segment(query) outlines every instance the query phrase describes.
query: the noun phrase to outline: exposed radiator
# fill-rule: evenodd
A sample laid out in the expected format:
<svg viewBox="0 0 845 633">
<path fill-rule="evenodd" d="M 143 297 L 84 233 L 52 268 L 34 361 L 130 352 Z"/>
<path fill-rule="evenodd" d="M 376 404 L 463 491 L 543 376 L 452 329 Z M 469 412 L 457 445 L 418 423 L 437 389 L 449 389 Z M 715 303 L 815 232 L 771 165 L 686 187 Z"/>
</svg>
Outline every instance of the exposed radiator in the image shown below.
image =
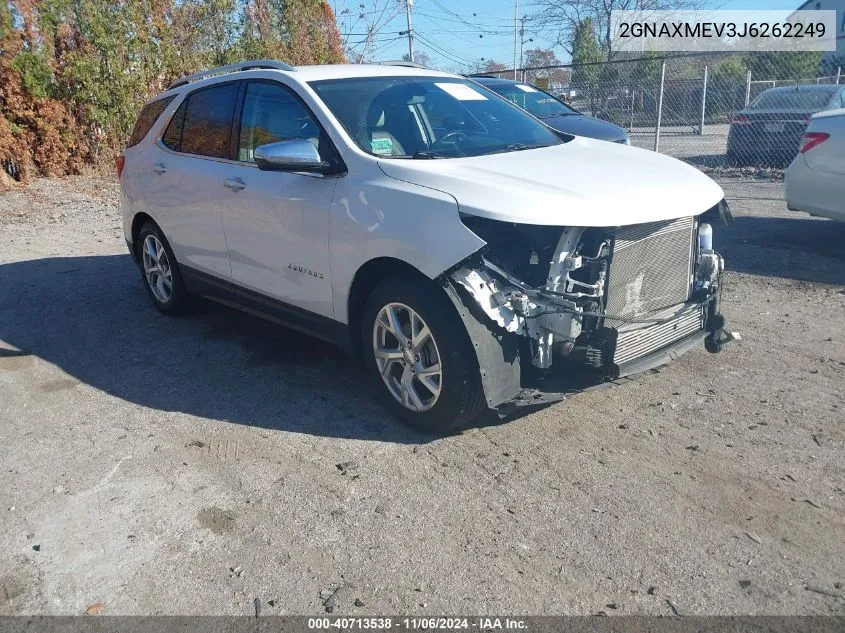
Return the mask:
<svg viewBox="0 0 845 633">
<path fill-rule="evenodd" d="M 676 306 L 654 314 L 652 318 L 658 321 L 669 318 L 670 320 L 652 325 L 634 324 L 620 325 L 617 329 L 616 347 L 613 356 L 613 364 L 620 365 L 641 357 L 679 340 L 704 328 L 704 307 L 700 304 L 690 304 L 686 306 Z"/>
<path fill-rule="evenodd" d="M 616 232 L 612 249 L 612 256 L 609 268 L 606 313 L 611 316 L 630 317 L 641 317 L 660 309 L 685 302 L 689 297 L 691 290 L 695 249 L 694 230 L 695 225 L 693 216 L 678 219 L 623 227 Z"/>
</svg>

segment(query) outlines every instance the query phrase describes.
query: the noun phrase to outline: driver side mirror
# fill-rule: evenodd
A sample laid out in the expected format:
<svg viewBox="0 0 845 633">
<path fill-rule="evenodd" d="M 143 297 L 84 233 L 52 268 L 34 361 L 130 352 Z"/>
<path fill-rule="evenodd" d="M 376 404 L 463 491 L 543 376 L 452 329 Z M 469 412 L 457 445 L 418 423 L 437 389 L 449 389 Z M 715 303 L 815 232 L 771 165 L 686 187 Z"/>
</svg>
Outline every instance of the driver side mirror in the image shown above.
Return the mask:
<svg viewBox="0 0 845 633">
<path fill-rule="evenodd" d="M 293 139 L 265 144 L 255 149 L 254 158 L 259 169 L 269 171 L 312 172 L 325 174 L 331 170 L 331 164 L 321 159 L 315 145 L 308 140 L 300 139 Z"/>
</svg>

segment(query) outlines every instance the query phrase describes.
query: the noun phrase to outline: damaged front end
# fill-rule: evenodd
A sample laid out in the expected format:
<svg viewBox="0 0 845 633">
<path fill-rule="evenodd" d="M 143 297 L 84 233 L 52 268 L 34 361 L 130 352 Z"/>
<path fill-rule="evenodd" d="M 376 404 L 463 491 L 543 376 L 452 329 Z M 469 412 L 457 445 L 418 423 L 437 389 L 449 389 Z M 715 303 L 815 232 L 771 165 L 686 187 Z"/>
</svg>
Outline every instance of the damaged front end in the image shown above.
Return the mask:
<svg viewBox="0 0 845 633">
<path fill-rule="evenodd" d="M 537 385 L 545 385 L 553 364 L 554 374 L 583 379 L 586 373 L 602 382 L 634 374 L 664 364 L 704 340 L 707 351 L 716 352 L 733 336 L 725 331 L 718 305 L 725 262 L 712 248 L 712 227 L 703 219 L 720 218 L 725 224 L 733 219 L 724 201 L 705 214 L 623 227 L 557 227 L 514 224 L 464 215 L 463 223 L 488 244 L 446 274 L 446 289 L 461 314 L 476 347 L 489 407 L 498 409 L 509 404 L 562 399 L 564 391 L 537 397 Z"/>
</svg>

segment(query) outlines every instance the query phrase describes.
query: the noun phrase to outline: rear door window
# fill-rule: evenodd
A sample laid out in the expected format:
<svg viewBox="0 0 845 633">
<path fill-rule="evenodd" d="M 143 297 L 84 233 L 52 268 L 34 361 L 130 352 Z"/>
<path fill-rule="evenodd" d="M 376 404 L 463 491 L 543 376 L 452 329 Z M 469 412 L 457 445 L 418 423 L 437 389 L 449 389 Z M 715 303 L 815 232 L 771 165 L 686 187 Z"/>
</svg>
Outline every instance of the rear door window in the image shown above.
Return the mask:
<svg viewBox="0 0 845 633">
<path fill-rule="evenodd" d="M 229 148 L 232 120 L 239 88 L 237 81 L 198 90 L 190 94 L 174 116 L 162 140 L 169 148 L 182 152 L 217 158 L 229 158 Z"/>
<path fill-rule="evenodd" d="M 127 147 L 131 147 L 140 143 L 150 130 L 160 115 L 174 99 L 176 95 L 155 101 L 144 106 L 141 111 L 131 134 Z"/>
</svg>

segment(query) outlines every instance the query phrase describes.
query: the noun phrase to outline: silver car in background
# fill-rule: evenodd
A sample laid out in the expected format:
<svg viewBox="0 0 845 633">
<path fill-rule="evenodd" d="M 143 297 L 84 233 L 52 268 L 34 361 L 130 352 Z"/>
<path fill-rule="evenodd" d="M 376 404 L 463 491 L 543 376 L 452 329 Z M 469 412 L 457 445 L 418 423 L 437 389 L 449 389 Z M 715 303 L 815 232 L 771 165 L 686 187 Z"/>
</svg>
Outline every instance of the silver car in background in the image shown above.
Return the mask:
<svg viewBox="0 0 845 633">
<path fill-rule="evenodd" d="M 785 180 L 786 197 L 788 208 L 845 222 L 845 108 L 820 113 L 813 116 L 802 138 L 799 152 L 786 171 Z"/>
</svg>

